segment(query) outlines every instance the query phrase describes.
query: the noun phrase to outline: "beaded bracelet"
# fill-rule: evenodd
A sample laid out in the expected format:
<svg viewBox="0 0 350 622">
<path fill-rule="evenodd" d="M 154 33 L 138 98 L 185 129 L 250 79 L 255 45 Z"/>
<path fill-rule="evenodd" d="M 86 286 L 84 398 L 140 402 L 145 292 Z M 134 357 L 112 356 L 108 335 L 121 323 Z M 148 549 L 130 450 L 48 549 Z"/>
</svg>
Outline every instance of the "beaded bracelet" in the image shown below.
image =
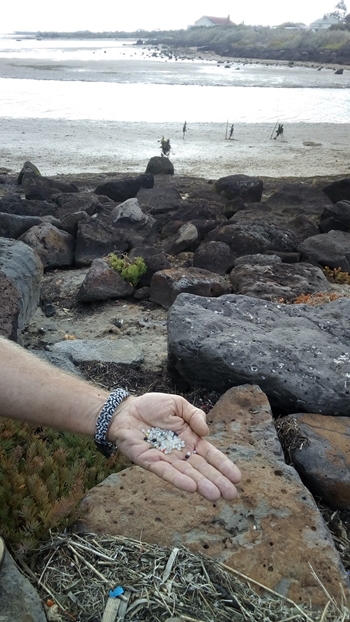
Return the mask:
<svg viewBox="0 0 350 622">
<path fill-rule="evenodd" d="M 115 411 L 122 401 L 130 395 L 129 392 L 121 388 L 117 388 L 110 394 L 103 407 L 97 419 L 94 439 L 97 449 L 106 457 L 110 457 L 117 448 L 115 444 L 106 440 L 110 423 Z"/>
</svg>

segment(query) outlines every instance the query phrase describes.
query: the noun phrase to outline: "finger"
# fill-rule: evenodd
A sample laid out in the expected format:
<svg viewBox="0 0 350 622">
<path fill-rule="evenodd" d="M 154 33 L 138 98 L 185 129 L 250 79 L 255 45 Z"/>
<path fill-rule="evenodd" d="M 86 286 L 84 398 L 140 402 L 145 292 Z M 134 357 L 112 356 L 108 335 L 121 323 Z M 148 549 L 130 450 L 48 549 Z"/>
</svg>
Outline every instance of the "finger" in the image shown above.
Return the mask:
<svg viewBox="0 0 350 622">
<path fill-rule="evenodd" d="M 197 485 L 197 492 L 203 497 L 212 502 L 219 500 L 222 494 L 217 482 L 220 483 L 220 474 L 216 474 L 207 469 L 207 474 L 204 473 L 204 468 L 197 469 L 199 461 L 203 461 L 203 459 L 198 456 L 193 455 L 196 461 L 192 462 L 192 456 L 186 461 L 178 460 L 174 465 L 177 469 L 195 481 Z M 235 488 L 231 493 L 235 495 L 236 491 Z M 234 488 L 233 484 L 230 485 Z"/>
<path fill-rule="evenodd" d="M 167 462 L 163 461 L 158 461 L 153 463 L 149 464 L 149 470 L 165 481 L 171 484 L 178 489 L 186 492 L 193 493 L 197 491 L 197 485 L 195 480 L 191 477 L 183 473 L 177 469 L 171 464 Z"/>
<path fill-rule="evenodd" d="M 206 421 L 206 414 L 202 410 L 197 408 L 191 404 L 186 400 L 180 396 L 176 396 L 175 404 L 177 412 L 175 414 L 181 416 L 185 422 L 189 424 L 193 431 L 199 436 L 204 436 L 208 435 L 209 431 Z"/>
<path fill-rule="evenodd" d="M 237 490 L 233 482 L 205 460 L 206 459 L 197 454 L 193 454 L 187 462 L 188 469 L 191 467 L 192 471 L 187 470 L 186 473 L 194 478 L 197 482 L 198 492 L 204 496 L 207 491 L 212 495 L 215 489 L 219 492 L 217 498 L 221 497 L 227 500 L 232 500 L 236 498 L 237 494 Z M 213 496 L 209 496 L 210 500 L 214 500 Z"/>
<path fill-rule="evenodd" d="M 176 487 L 187 492 L 197 492 L 206 499 L 212 502 L 218 501 L 221 496 L 221 492 L 215 484 L 204 476 L 187 461 L 178 460 L 172 464 L 163 462 L 158 462 L 150 466 L 150 470 L 167 481 L 171 483 Z"/>
<path fill-rule="evenodd" d="M 200 439 L 196 449 L 197 454 L 203 457 L 205 461 L 213 467 L 232 482 L 232 483 L 237 484 L 240 482 L 242 477 L 241 472 L 237 466 L 224 454 L 212 444 L 204 439 Z"/>
</svg>

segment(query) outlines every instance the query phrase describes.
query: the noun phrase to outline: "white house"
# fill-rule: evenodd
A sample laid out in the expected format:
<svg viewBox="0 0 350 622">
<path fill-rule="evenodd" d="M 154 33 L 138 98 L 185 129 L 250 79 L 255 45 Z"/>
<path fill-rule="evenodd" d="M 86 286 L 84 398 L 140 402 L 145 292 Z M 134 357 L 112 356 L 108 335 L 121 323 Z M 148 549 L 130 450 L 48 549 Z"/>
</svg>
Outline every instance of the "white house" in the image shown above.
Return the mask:
<svg viewBox="0 0 350 622">
<path fill-rule="evenodd" d="M 311 23 L 309 27 L 314 30 L 322 30 L 330 28 L 333 25 L 339 24 L 339 20 L 336 18 L 329 15 L 324 15 L 323 18 L 318 19 Z"/>
<path fill-rule="evenodd" d="M 226 18 L 207 16 L 202 16 L 201 18 L 196 21 L 195 22 L 193 27 L 198 27 L 202 26 L 209 27 L 218 26 L 231 25 L 235 25 L 231 21 L 229 16 Z"/>
</svg>

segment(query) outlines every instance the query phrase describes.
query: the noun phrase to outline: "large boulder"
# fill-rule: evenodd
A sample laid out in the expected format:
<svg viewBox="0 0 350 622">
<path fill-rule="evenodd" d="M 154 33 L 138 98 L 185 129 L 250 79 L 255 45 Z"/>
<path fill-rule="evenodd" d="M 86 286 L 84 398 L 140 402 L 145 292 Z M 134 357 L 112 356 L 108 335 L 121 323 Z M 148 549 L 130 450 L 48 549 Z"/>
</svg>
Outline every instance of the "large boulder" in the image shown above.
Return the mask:
<svg viewBox="0 0 350 622">
<path fill-rule="evenodd" d="M 77 365 L 85 363 L 94 363 L 98 362 L 119 364 L 123 365 L 138 366 L 143 362 L 144 357 L 141 351 L 130 339 L 124 338 L 118 339 L 88 339 L 60 341 L 50 347 L 50 352 L 65 354 Z"/>
<path fill-rule="evenodd" d="M 16 239 L 19 237 L 29 229 L 35 225 L 38 225 L 42 223 L 41 218 L 33 216 L 21 216 L 14 214 L 9 214 L 0 212 L 0 232 L 2 237 Z"/>
<path fill-rule="evenodd" d="M 327 304 L 315 306 L 276 304 L 245 296 L 228 295 L 217 298 L 205 298 L 188 294 L 180 294 L 168 312 L 168 354 L 170 367 L 175 368 L 191 385 L 208 387 L 217 390 L 223 390 L 246 382 L 259 385 L 266 394 L 277 413 L 293 413 L 301 410 L 334 416 L 350 416 L 350 354 L 350 298 L 341 298 Z"/>
<path fill-rule="evenodd" d="M 19 571 L 18 566 L 6 550 L 3 566 L 0 569 L 0 601 L 1 605 L 0 614 L 0 622 L 48 622 L 38 593 L 25 576 Z"/>
<path fill-rule="evenodd" d="M 271 194 L 267 200 L 269 206 L 280 214 L 287 215 L 294 217 L 303 214 L 309 218 L 316 224 L 320 216 L 325 208 L 331 204 L 330 200 L 321 190 L 314 186 L 310 186 L 303 183 L 292 183 L 283 185 L 283 187 Z"/>
<path fill-rule="evenodd" d="M 333 182 L 324 188 L 323 187 L 323 191 L 332 202 L 335 203 L 345 200 L 350 201 L 350 178 L 346 178 L 341 180 Z"/>
<path fill-rule="evenodd" d="M 275 251 L 285 252 L 296 251 L 298 243 L 297 237 L 290 230 L 266 223 L 267 224 L 243 223 L 229 223 L 218 227 L 207 234 L 205 241 L 218 241 L 226 243 L 231 249 L 235 258 L 249 254 L 263 254 L 269 251 L 277 252 Z"/>
<path fill-rule="evenodd" d="M 58 206 L 57 215 L 60 219 L 68 214 L 70 214 L 81 211 L 84 211 L 91 216 L 99 211 L 102 207 L 98 196 L 90 192 L 79 192 L 74 194 L 70 193 L 64 193 L 59 195 L 55 198 L 55 202 Z"/>
<path fill-rule="evenodd" d="M 124 298 L 132 295 L 134 291 L 133 286 L 126 281 L 102 259 L 95 259 L 92 263 L 80 288 L 77 295 L 78 302 L 91 302 L 101 300 Z"/>
<path fill-rule="evenodd" d="M 191 251 L 195 250 L 198 246 L 200 241 L 199 238 L 199 234 L 197 228 L 191 223 L 185 223 L 179 228 L 177 232 L 170 236 L 165 239 L 162 243 L 162 247 L 165 253 L 172 255 L 176 255 L 182 252 L 187 251 Z"/>
<path fill-rule="evenodd" d="M 298 245 L 297 249 L 300 253 L 303 260 L 322 267 L 339 268 L 343 271 L 350 272 L 350 233 L 342 231 L 333 230 L 327 233 L 314 236 L 308 238 Z"/>
<path fill-rule="evenodd" d="M 79 290 L 85 278 L 89 268 L 82 268 L 80 269 L 76 269 L 62 270 L 46 273 L 42 281 L 40 300 L 41 307 L 45 310 L 46 305 L 57 305 L 58 307 L 71 308 L 76 304 L 77 296 Z"/>
<path fill-rule="evenodd" d="M 221 296 L 230 292 L 230 287 L 226 280 L 221 276 L 203 269 L 188 267 L 190 268 L 173 268 L 155 273 L 152 278 L 150 288 L 150 294 L 151 300 L 161 305 L 166 309 L 170 307 L 181 292 L 190 292 L 200 296 Z"/>
<path fill-rule="evenodd" d="M 279 426 L 281 437 L 285 434 L 292 462 L 305 484 L 315 497 L 322 497 L 331 508 L 338 510 L 350 510 L 350 504 L 350 417 L 330 417 L 317 414 L 299 413 L 285 417 L 279 421 Z"/>
<path fill-rule="evenodd" d="M 215 188 L 218 193 L 230 200 L 240 197 L 244 202 L 260 202 L 261 200 L 263 189 L 263 181 L 258 178 L 240 174 L 223 177 L 216 181 Z"/>
<path fill-rule="evenodd" d="M 234 256 L 230 247 L 225 242 L 212 241 L 201 244 L 195 251 L 193 259 L 193 267 L 204 269 L 219 274 L 224 275 L 232 269 L 234 262 Z"/>
<path fill-rule="evenodd" d="M 207 233 L 221 224 L 228 222 L 221 210 L 221 205 L 214 203 L 209 203 L 201 199 L 183 201 L 182 205 L 176 210 L 162 215 L 161 217 L 157 216 L 158 228 L 162 230 L 162 237 L 164 237 L 164 230 L 174 222 L 179 223 L 179 227 L 186 223 L 190 223 L 196 227 L 202 240 Z"/>
<path fill-rule="evenodd" d="M 287 230 L 293 233 L 299 243 L 309 237 L 319 234 L 319 218 L 318 216 L 315 224 L 310 217 L 303 214 L 292 215 L 288 214 L 281 214 L 274 212 L 270 212 L 266 210 L 253 210 L 249 208 L 238 212 L 228 220 L 231 223 L 238 223 L 246 225 L 250 224 L 255 226 L 259 225 L 263 226 L 270 225 L 280 229 Z"/>
<path fill-rule="evenodd" d="M 350 201 L 344 200 L 345 201 L 340 201 L 326 208 L 322 213 L 319 228 L 322 233 L 328 232 L 332 230 L 340 230 L 348 232 L 350 231 Z"/>
<path fill-rule="evenodd" d="M 37 200 L 50 201 L 54 195 L 64 192 L 71 193 L 79 192 L 79 187 L 72 183 L 65 183 L 58 180 L 38 175 L 32 171 L 24 172 L 21 182 L 22 187 L 24 190 L 26 199 L 31 200 Z"/>
<path fill-rule="evenodd" d="M 21 170 L 17 179 L 18 186 L 19 185 L 21 185 L 23 177 L 24 174 L 29 172 L 33 173 L 38 176 L 42 176 L 39 170 L 34 164 L 29 161 L 26 161 L 23 166 Z"/>
<path fill-rule="evenodd" d="M 132 260 L 138 257 L 142 257 L 145 261 L 147 268 L 146 272 L 141 278 L 138 284 L 141 287 L 150 286 L 151 281 L 153 276 L 156 272 L 170 268 L 171 264 L 167 258 L 165 252 L 158 248 L 152 247 L 145 245 L 146 246 L 134 247 L 128 255 L 129 259 Z"/>
<path fill-rule="evenodd" d="M 137 194 L 137 198 L 143 211 L 150 214 L 156 218 L 160 215 L 169 212 L 176 211 L 182 203 L 183 200 L 179 191 L 176 187 L 167 183 L 160 183 L 158 179 L 157 182 L 152 188 L 146 188 L 142 187 Z"/>
<path fill-rule="evenodd" d="M 128 178 L 102 183 L 97 186 L 94 192 L 98 195 L 104 195 L 116 202 L 122 202 L 128 199 L 135 197 L 142 187 L 148 188 L 152 188 L 154 184 L 154 179 L 152 174 L 145 174 L 135 178 Z"/>
<path fill-rule="evenodd" d="M 149 161 L 146 168 L 146 174 L 161 175 L 174 175 L 174 166 L 168 157 L 154 156 Z"/>
<path fill-rule="evenodd" d="M 105 256 L 112 252 L 119 254 L 129 250 L 130 246 L 125 235 L 125 231 L 120 228 L 116 228 L 108 219 L 96 218 L 87 220 L 80 220 L 78 224 L 75 249 L 75 264 L 78 266 L 88 266 L 96 258 Z"/>
<path fill-rule="evenodd" d="M 308 264 L 289 264 L 280 262 L 272 261 L 269 256 L 265 256 L 266 260 L 264 264 L 260 263 L 255 264 L 251 261 L 244 263 L 244 257 L 240 258 L 240 264 L 235 266 L 230 275 L 230 281 L 232 285 L 233 293 L 246 295 L 272 301 L 277 301 L 281 299 L 285 302 L 291 302 L 301 295 L 327 291 L 330 286 L 328 281 L 322 270 L 315 266 Z"/>
<path fill-rule="evenodd" d="M 0 198 L 0 210 L 2 213 L 13 214 L 23 216 L 42 217 L 46 215 L 52 215 L 56 217 L 57 207 L 54 203 L 46 201 L 39 201 L 22 199 L 21 195 L 14 193 Z"/>
<path fill-rule="evenodd" d="M 111 211 L 109 219 L 112 224 L 117 228 L 119 232 L 123 232 L 124 239 L 126 240 L 130 248 L 143 244 L 152 245 L 156 243 L 157 237 L 157 229 L 156 220 L 150 214 L 142 212 L 137 198 L 131 198 L 116 207 Z"/>
<path fill-rule="evenodd" d="M 23 330 L 35 313 L 39 301 L 41 280 L 43 273 L 43 266 L 39 257 L 31 248 L 24 243 L 0 237 L 0 334 L 14 341 L 18 341 Z"/>
<path fill-rule="evenodd" d="M 84 532 L 117 535 L 138 540 L 141 529 L 143 541 L 164 546 L 185 547 L 198 554 L 204 553 L 298 603 L 311 601 L 314 606 L 326 606 L 329 594 L 340 602 L 342 591 L 349 597 L 349 580 L 332 539 L 312 496 L 302 483 L 296 471 L 285 463 L 272 418 L 270 406 L 263 392 L 256 386 L 244 385 L 229 390 L 217 403 L 207 417 L 210 429 L 210 441 L 241 467 L 243 475 L 238 498 L 231 502 L 220 500 L 214 503 L 180 491 L 156 477 L 153 473 L 134 466 L 113 475 L 87 493 L 82 506 L 82 518 L 79 526 Z M 326 592 L 320 588 L 317 578 L 311 573 L 310 560 Z"/>
<path fill-rule="evenodd" d="M 21 236 L 19 239 L 36 251 L 42 261 L 44 268 L 49 269 L 60 267 L 67 267 L 71 266 L 74 260 L 74 239 L 72 235 L 48 223 L 44 223 L 33 227 Z"/>
<path fill-rule="evenodd" d="M 136 198 L 132 198 L 104 213 L 87 221 L 79 221 L 78 226 L 75 253 L 75 263 L 80 266 L 89 265 L 93 259 L 104 256 L 111 252 L 121 253 L 128 251 L 137 246 L 152 245 L 156 242 L 157 234 L 157 227 L 155 219 L 150 215 L 142 211 Z"/>
</svg>

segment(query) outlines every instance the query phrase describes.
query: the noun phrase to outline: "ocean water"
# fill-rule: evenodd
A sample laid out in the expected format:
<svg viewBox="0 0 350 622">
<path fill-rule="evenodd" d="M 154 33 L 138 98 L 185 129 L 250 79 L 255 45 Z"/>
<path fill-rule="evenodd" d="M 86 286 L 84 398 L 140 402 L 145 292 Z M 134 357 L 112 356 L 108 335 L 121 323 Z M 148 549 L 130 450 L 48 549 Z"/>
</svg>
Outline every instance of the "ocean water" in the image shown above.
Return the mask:
<svg viewBox="0 0 350 622">
<path fill-rule="evenodd" d="M 333 69 L 314 67 L 290 67 L 239 62 L 219 63 L 208 58 L 175 60 L 153 55 L 154 50 L 130 41 L 106 40 L 56 40 L 18 39 L 3 36 L 0 40 L 0 119 L 46 119 L 71 121 L 157 123 L 227 123 L 274 123 L 278 120 L 288 123 L 350 123 L 350 71 L 345 69 L 343 75 L 336 75 Z"/>
</svg>

